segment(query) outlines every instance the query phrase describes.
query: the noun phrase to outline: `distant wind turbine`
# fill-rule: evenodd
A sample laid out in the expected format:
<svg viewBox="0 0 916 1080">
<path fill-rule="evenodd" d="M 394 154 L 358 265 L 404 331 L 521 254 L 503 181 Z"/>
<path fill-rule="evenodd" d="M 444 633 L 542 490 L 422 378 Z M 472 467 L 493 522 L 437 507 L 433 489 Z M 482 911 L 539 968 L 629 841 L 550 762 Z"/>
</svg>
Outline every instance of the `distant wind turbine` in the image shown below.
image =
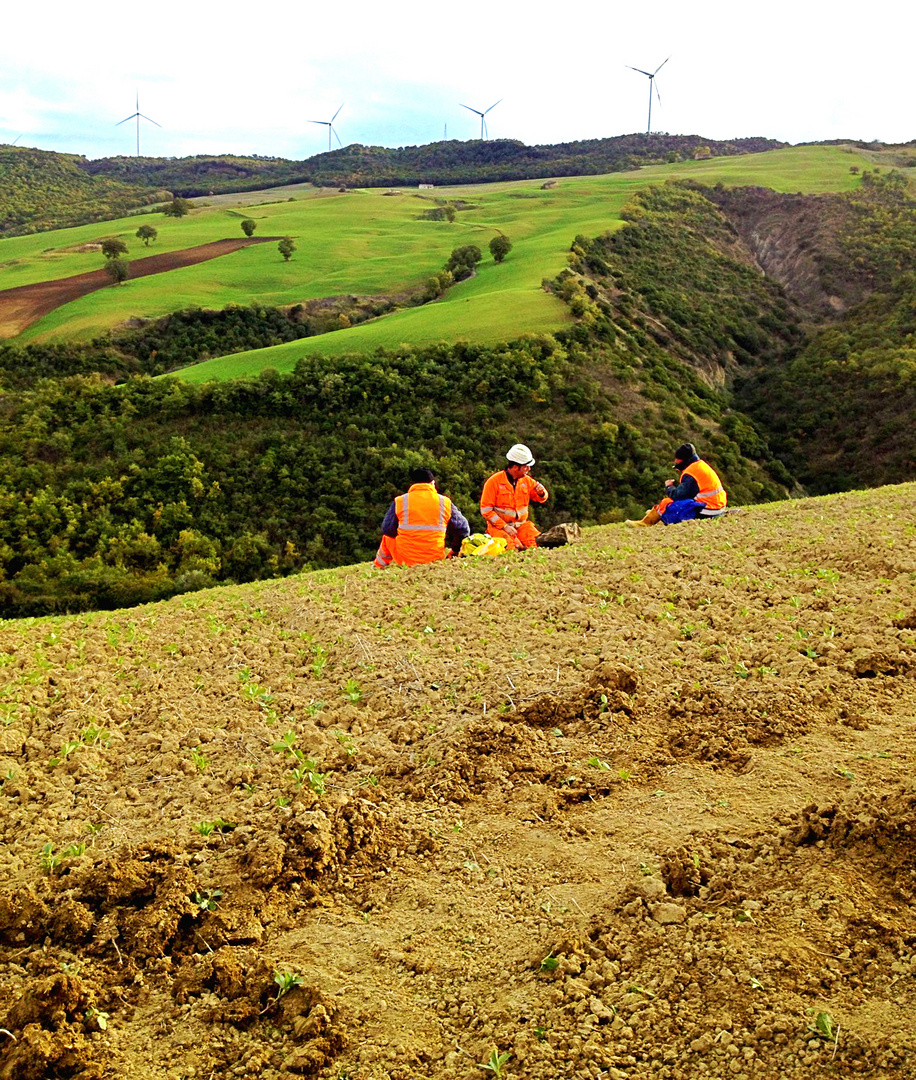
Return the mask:
<svg viewBox="0 0 916 1080">
<path fill-rule="evenodd" d="M 482 141 L 488 137 L 488 132 L 485 120 L 485 116 L 504 99 L 499 99 L 497 102 L 490 106 L 487 110 L 481 111 L 461 103 L 461 106 L 479 115 L 481 119 L 481 132 L 480 137 Z"/>
<path fill-rule="evenodd" d="M 337 138 L 338 143 L 342 148 L 342 144 L 336 131 L 333 127 L 333 122 L 343 107 L 344 102 L 341 105 L 329 121 L 310 120 L 309 122 L 328 126 L 329 131 L 328 136 L 329 141 L 328 146 L 329 153 L 331 151 L 332 145 L 331 141 L 332 133 L 335 138 Z"/>
<path fill-rule="evenodd" d="M 654 81 L 656 76 L 663 66 L 670 60 L 670 56 L 657 67 L 654 72 L 649 72 L 627 65 L 630 70 L 636 71 L 645 75 L 649 78 L 649 101 L 647 131 L 648 136 L 651 131 L 651 119 L 652 103 L 653 87 L 655 88 L 655 92 L 660 104 L 660 95 Z"/>
<path fill-rule="evenodd" d="M 136 104 L 136 112 L 114 125 L 117 126 L 136 118 L 136 132 L 137 156 L 140 157 L 140 120 L 141 118 L 161 127 L 158 123 L 140 112 L 139 107 L 139 99 L 137 91 Z"/>
</svg>

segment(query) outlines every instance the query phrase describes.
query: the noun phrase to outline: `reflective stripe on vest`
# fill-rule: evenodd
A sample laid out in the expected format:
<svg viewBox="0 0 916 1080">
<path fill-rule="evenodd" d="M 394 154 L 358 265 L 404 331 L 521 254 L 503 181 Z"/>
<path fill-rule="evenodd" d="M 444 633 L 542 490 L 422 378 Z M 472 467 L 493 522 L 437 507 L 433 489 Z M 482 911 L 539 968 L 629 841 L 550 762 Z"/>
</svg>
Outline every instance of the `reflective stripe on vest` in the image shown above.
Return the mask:
<svg viewBox="0 0 916 1080">
<path fill-rule="evenodd" d="M 402 503 L 402 513 L 399 520 L 399 532 L 416 531 L 441 531 L 447 522 L 449 516 L 446 512 L 446 499 L 439 495 L 439 518 L 437 522 L 424 524 L 416 523 L 411 523 L 409 509 L 409 492 L 401 497 Z"/>
<path fill-rule="evenodd" d="M 726 493 L 717 474 L 705 461 L 697 460 L 683 470 L 682 475 L 690 475 L 701 489 L 695 497 L 696 501 L 703 503 L 707 508 L 712 510 L 724 508 L 727 503 Z"/>
</svg>

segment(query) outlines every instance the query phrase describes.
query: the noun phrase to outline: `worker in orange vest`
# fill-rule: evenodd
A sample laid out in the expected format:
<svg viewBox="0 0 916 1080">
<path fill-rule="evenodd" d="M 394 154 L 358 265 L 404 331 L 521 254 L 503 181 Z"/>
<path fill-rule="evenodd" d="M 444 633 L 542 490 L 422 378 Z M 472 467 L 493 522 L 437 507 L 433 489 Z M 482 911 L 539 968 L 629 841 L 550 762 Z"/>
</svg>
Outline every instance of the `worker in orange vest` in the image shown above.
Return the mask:
<svg viewBox="0 0 916 1080">
<path fill-rule="evenodd" d="M 508 465 L 502 470 L 489 477 L 484 486 L 480 505 L 481 513 L 487 523 L 487 533 L 492 536 L 505 538 L 507 549 L 530 548 L 536 546 L 540 533 L 528 516 L 529 502 L 544 503 L 548 498 L 548 491 L 542 484 L 529 475 L 535 461 L 528 447 L 523 444 L 514 444 L 506 454 Z"/>
<path fill-rule="evenodd" d="M 727 496 L 719 476 L 708 463 L 700 459 L 693 443 L 684 443 L 674 453 L 674 467 L 679 473 L 679 481 L 669 479 L 665 481 L 666 495 L 659 503 L 648 511 L 641 520 L 627 520 L 626 525 L 635 527 L 655 525 L 660 521 L 666 525 L 697 518 L 717 517 L 726 513 Z"/>
<path fill-rule="evenodd" d="M 470 527 L 465 517 L 452 503 L 450 499 L 438 493 L 435 474 L 429 468 L 415 468 L 409 474 L 410 486 L 406 494 L 396 497 L 383 520 L 381 542 L 373 564 L 378 568 L 384 568 L 393 563 L 409 566 L 433 562 L 446 558 L 446 548 L 450 554 L 457 554 L 463 539 L 470 535 Z"/>
</svg>

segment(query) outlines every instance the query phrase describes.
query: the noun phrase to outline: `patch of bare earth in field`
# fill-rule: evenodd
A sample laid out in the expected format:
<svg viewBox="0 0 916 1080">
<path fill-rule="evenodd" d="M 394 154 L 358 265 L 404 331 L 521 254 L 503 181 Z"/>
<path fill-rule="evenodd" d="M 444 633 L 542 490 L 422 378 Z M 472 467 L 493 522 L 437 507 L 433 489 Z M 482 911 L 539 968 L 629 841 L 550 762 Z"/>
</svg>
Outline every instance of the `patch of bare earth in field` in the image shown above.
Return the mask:
<svg viewBox="0 0 916 1080">
<path fill-rule="evenodd" d="M 0 339 L 17 335 L 40 318 L 61 306 L 97 290 L 112 285 L 112 280 L 104 268 L 64 278 L 41 282 L 0 291 Z M 225 239 L 186 249 L 134 259 L 129 262 L 131 279 L 157 274 L 196 264 L 231 253 L 252 244 L 276 241 L 278 237 L 243 237 Z"/>
<path fill-rule="evenodd" d="M 135 610 L 0 624 L 0 1028 L 0 1080 L 227 1077 L 472 1080 L 491 1059 L 505 1078 L 902 1078 L 916 1076 L 916 782 L 916 549 L 911 511 L 916 485 L 757 508 L 724 520 L 636 530 L 603 526 L 566 549 L 378 572 L 366 566 L 196 594 Z"/>
</svg>

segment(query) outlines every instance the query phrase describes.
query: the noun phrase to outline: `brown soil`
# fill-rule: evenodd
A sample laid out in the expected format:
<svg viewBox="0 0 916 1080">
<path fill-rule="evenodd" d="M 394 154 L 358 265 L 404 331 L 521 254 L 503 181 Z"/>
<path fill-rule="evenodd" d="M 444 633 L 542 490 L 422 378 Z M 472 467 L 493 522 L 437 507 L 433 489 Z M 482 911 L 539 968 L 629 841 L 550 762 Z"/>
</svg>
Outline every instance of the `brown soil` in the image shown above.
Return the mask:
<svg viewBox="0 0 916 1080">
<path fill-rule="evenodd" d="M 112 286 L 111 279 L 104 268 L 70 277 L 37 283 L 0 291 L 0 338 L 15 336 L 40 318 L 61 306 L 99 289 Z M 130 260 L 130 278 L 134 279 L 164 272 L 210 260 L 257 243 L 276 242 L 280 237 L 241 237 L 221 240 L 187 249 Z"/>
<path fill-rule="evenodd" d="M 897 1080 L 916 1075 L 916 783 L 916 557 L 911 510 L 916 484 L 756 509 L 718 521 L 636 530 L 606 525 L 565 549 L 378 572 L 366 566 L 196 594 L 135 610 L 0 624 L 0 1080 L 318 1076 L 327 1080 L 480 1080 L 495 1050 L 506 1080 L 873 1077 Z"/>
</svg>

